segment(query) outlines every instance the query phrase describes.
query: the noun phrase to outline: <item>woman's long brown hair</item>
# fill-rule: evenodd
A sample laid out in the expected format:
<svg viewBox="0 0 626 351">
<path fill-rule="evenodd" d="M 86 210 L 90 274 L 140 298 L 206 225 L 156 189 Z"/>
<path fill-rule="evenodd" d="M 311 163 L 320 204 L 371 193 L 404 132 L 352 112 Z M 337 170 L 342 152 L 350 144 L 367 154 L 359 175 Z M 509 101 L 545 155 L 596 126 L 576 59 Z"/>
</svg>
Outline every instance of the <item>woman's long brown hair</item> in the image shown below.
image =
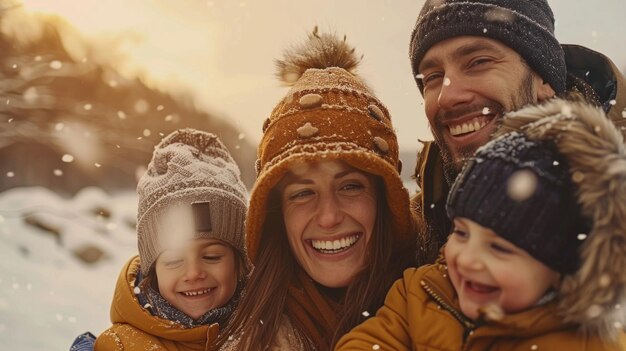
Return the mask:
<svg viewBox="0 0 626 351">
<path fill-rule="evenodd" d="M 288 243 L 280 206 L 269 208 L 263 230 L 256 263 L 239 304 L 226 327 L 220 334 L 216 345 L 221 346 L 231 337 L 238 337 L 237 350 L 266 350 L 271 348 L 280 325 L 281 317 L 284 311 L 289 285 L 296 272 L 297 262 Z M 356 277 L 347 289 L 343 302 L 344 309 L 341 314 L 339 324 L 331 345 L 334 346 L 340 337 L 365 319 L 362 312 L 367 311 L 373 316 L 383 302 L 388 290 L 396 279 L 400 277 L 404 268 L 413 265 L 415 253 L 415 240 L 408 242 L 394 243 L 391 227 L 389 208 L 387 204 L 383 182 L 377 178 L 377 215 L 374 232 L 369 244 L 366 260 L 368 264 Z M 273 191 L 267 204 L 280 204 L 277 192 Z M 311 347 L 305 344 L 305 349 Z"/>
</svg>

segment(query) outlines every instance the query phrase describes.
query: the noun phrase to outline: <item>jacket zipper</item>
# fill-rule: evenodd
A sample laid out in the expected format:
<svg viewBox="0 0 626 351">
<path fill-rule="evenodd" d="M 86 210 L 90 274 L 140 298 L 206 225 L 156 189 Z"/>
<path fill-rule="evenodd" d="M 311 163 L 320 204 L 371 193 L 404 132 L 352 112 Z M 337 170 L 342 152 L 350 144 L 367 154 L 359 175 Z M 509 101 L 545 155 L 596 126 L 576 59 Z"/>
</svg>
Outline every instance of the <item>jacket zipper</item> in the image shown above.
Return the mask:
<svg viewBox="0 0 626 351">
<path fill-rule="evenodd" d="M 450 313 L 464 326 L 463 345 L 465 345 L 468 337 L 477 328 L 476 324 L 454 308 L 448 304 L 427 284 L 424 280 L 420 280 L 420 284 L 424 290 L 428 293 L 430 297 L 434 299 L 437 304 Z"/>
</svg>

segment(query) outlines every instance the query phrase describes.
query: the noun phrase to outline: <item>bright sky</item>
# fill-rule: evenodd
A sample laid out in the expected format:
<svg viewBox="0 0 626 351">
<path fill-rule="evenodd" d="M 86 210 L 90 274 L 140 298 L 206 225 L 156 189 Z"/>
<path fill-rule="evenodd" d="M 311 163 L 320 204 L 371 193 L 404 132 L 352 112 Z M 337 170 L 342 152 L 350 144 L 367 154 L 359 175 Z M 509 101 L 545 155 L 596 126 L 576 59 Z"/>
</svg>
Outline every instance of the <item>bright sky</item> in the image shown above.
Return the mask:
<svg viewBox="0 0 626 351">
<path fill-rule="evenodd" d="M 183 88 L 193 92 L 200 106 L 225 118 L 232 119 L 254 144 L 260 139 L 262 122 L 286 91 L 274 77 L 274 61 L 288 45 L 303 40 L 314 25 L 347 35 L 349 42 L 365 55 L 360 72 L 391 111 L 401 147 L 406 150 L 415 150 L 419 139 L 431 139 L 423 111 L 422 99 L 413 81 L 408 58 L 409 36 L 423 1 L 409 0 L 297 0 L 232 1 L 228 0 L 107 0 L 23 0 L 27 10 L 58 14 L 86 35 L 99 40 L 128 37 L 122 48 L 129 58 L 121 68 L 128 74 L 135 74 L 138 69 L 148 73 L 151 83 L 173 91 Z M 561 42 L 580 44 L 602 52 L 612 58 L 622 70 L 626 70 L 626 0 L 549 0 L 557 20 L 557 37 Z"/>
</svg>

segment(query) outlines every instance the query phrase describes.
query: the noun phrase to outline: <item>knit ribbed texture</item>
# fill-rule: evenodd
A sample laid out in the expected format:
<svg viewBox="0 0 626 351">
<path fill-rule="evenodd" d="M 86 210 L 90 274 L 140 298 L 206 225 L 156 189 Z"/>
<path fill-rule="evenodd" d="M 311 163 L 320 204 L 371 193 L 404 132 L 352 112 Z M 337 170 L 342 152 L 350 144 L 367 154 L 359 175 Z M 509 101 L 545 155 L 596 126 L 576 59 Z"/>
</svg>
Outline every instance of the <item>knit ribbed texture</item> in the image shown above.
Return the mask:
<svg viewBox="0 0 626 351">
<path fill-rule="evenodd" d="M 473 158 L 469 160 L 451 188 L 447 203 L 447 213 L 450 218 L 464 217 L 492 230 L 500 236 L 526 251 L 532 256 L 556 271 L 563 273 L 571 273 L 577 269 L 579 264 L 578 248 L 582 241 L 578 236 L 588 232 L 589 228 L 585 223 L 576 199 L 576 190 L 571 180 L 567 161 L 558 153 L 551 142 L 537 142 L 529 140 L 525 135 L 512 131 L 480 147 Z M 530 191 L 521 198 L 510 196 L 514 180 L 519 173 L 524 171 L 526 176 L 536 180 L 535 186 L 528 187 Z M 527 181 L 521 178 L 521 183 Z"/>
<path fill-rule="evenodd" d="M 277 105 L 264 125 L 264 134 L 258 149 L 257 171 L 258 177 L 251 195 L 250 208 L 246 229 L 249 258 L 254 262 L 267 212 L 269 192 L 291 168 L 299 163 L 326 160 L 341 160 L 358 169 L 379 176 L 383 179 L 388 203 L 391 210 L 394 235 L 405 238 L 410 235 L 411 222 L 408 193 L 399 176 L 401 166 L 396 135 L 387 109 L 370 91 L 360 77 L 338 66 L 322 69 L 308 69 L 295 83 L 284 99 Z"/>
<path fill-rule="evenodd" d="M 428 50 L 437 43 L 456 36 L 481 36 L 498 40 L 516 51 L 538 75 L 548 82 L 557 93 L 563 93 L 566 88 L 566 69 L 564 53 L 554 34 L 554 19 L 553 14 L 546 0 L 483 0 L 479 1 L 455 0 L 427 0 L 421 11 L 411 36 L 410 53 L 411 64 L 418 86 L 423 93 L 423 82 L 417 77 L 419 64 Z"/>
<path fill-rule="evenodd" d="M 208 203 L 201 216 L 210 216 L 211 230 L 195 231 L 192 237 L 215 238 L 227 242 L 246 256 L 244 237 L 247 192 L 240 176 L 239 168 L 224 145 L 215 135 L 191 129 L 185 129 L 174 132 L 166 137 L 156 147 L 151 161 L 146 172 L 138 183 L 139 206 L 137 226 L 138 244 L 142 273 L 147 274 L 160 253 L 167 248 L 167 243 L 176 240 L 172 236 L 183 234 L 163 230 L 162 221 L 173 208 L 181 206 L 188 211 L 192 220 L 193 203 Z M 194 224 L 182 223 L 182 227 Z"/>
</svg>

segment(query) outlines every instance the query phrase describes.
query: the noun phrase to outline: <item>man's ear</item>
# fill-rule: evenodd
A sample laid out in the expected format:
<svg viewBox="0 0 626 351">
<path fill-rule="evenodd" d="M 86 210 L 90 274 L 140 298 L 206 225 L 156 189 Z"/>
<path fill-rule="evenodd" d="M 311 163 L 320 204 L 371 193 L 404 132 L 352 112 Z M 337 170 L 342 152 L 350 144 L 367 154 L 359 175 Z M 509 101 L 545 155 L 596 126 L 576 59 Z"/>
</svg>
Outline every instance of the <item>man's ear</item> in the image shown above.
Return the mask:
<svg viewBox="0 0 626 351">
<path fill-rule="evenodd" d="M 556 94 L 554 90 L 550 85 L 549 83 L 540 78 L 539 77 L 540 80 L 537 89 L 537 98 L 538 102 L 542 102 L 551 98 L 555 97 Z"/>
</svg>

